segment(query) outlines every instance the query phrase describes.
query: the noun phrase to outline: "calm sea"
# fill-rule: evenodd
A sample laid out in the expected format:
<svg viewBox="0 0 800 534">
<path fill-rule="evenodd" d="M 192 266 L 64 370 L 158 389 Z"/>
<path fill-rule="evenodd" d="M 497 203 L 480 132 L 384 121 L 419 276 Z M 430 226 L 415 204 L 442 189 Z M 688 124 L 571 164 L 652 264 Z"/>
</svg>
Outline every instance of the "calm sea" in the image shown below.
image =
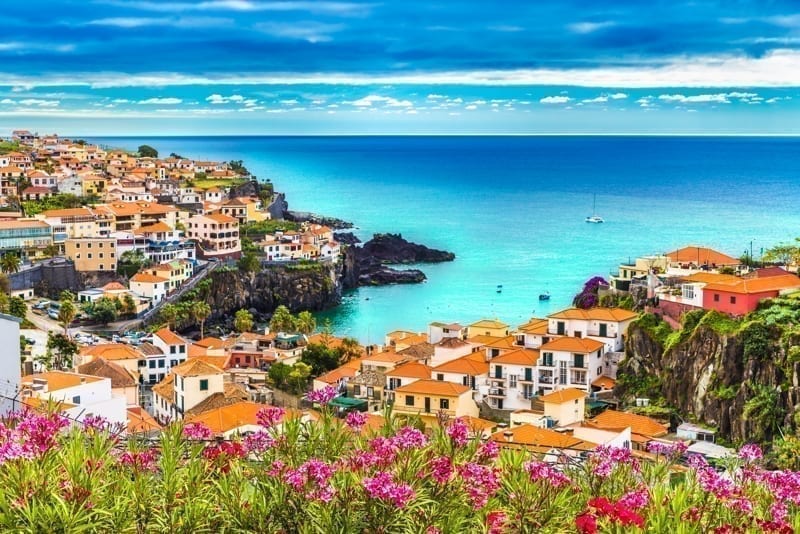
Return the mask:
<svg viewBox="0 0 800 534">
<path fill-rule="evenodd" d="M 320 315 L 331 320 L 337 333 L 376 343 L 392 329 L 424 330 L 430 320 L 471 322 L 483 317 L 495 317 L 515 325 L 566 306 L 585 280 L 595 275 L 607 276 L 618 264 L 638 255 L 665 252 L 687 244 L 707 245 L 738 257 L 752 246 L 757 258 L 761 250 L 800 235 L 800 138 L 628 137 L 153 137 L 149 138 L 96 138 L 91 141 L 133 149 L 144 143 L 155 146 L 163 156 L 173 152 L 197 159 L 225 160 L 242 159 L 259 179 L 270 178 L 287 196 L 291 209 L 317 212 L 353 221 L 362 240 L 377 232 L 396 232 L 411 240 L 455 252 L 456 262 L 421 266 L 429 278 L 424 285 L 362 288 L 347 295 L 340 307 Z M 596 194 L 597 213 L 605 219 L 605 224 L 586 224 Z M 549 302 L 538 301 L 538 295 L 546 291 L 553 295 Z"/>
</svg>

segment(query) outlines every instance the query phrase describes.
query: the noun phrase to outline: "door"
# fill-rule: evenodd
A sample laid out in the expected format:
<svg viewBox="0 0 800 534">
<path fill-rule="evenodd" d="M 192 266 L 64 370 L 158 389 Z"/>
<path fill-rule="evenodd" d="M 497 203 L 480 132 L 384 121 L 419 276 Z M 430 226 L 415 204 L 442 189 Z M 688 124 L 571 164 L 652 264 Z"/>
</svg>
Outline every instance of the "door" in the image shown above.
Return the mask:
<svg viewBox="0 0 800 534">
<path fill-rule="evenodd" d="M 530 368 L 525 368 L 525 381 L 529 381 L 528 382 L 532 381 L 532 369 Z"/>
<path fill-rule="evenodd" d="M 602 322 L 599 326 L 599 336 L 602 337 L 608 337 L 607 332 L 607 324 L 603 323 Z"/>
<path fill-rule="evenodd" d="M 565 335 L 565 323 L 559 321 L 557 324 L 557 334 L 560 335 Z"/>
<path fill-rule="evenodd" d="M 426 397 L 424 401 L 424 412 L 426 413 L 430 413 L 431 411 L 431 405 L 430 398 Z"/>
<path fill-rule="evenodd" d="M 502 378 L 502 366 L 498 365 L 496 365 L 495 368 L 495 378 Z"/>
</svg>

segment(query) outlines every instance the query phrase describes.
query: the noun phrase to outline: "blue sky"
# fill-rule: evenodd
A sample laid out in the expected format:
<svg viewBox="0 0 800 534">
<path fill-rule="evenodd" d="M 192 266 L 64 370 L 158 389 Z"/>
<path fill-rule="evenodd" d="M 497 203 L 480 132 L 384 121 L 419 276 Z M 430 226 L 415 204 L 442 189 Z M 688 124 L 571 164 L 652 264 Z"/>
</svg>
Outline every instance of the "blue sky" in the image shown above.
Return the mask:
<svg viewBox="0 0 800 534">
<path fill-rule="evenodd" d="M 585 0 L 535 1 L 405 0 L 401 1 L 183 0 L 35 0 L 4 5 L 4 31 L 0 39 L 0 133 L 19 128 L 89 135 L 156 134 L 601 133 L 652 133 L 800 134 L 800 3 L 779 0 L 659 1 L 646 2 Z"/>
</svg>

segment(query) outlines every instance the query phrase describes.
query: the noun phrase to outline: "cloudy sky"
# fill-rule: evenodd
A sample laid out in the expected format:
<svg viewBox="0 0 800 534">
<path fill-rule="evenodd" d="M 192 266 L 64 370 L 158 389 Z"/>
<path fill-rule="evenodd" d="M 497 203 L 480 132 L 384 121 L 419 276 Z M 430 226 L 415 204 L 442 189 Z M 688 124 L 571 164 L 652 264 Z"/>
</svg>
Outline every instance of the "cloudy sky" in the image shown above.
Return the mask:
<svg viewBox="0 0 800 534">
<path fill-rule="evenodd" d="M 409 0 L 361 1 L 177 0 L 36 0 L 3 4 L 4 30 L 0 36 L 0 134 L 20 127 L 71 134 L 162 134 L 587 133 L 663 133 L 800 134 L 800 4 L 794 1 L 769 0 L 621 1 L 585 0 Z"/>
</svg>

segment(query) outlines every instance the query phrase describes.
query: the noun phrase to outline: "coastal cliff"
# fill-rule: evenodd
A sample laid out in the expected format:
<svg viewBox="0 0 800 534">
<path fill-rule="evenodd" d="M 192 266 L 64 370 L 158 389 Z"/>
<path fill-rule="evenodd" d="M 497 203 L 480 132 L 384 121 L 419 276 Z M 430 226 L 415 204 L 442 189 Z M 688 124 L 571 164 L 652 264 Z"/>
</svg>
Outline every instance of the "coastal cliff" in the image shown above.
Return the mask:
<svg viewBox="0 0 800 534">
<path fill-rule="evenodd" d="M 426 275 L 420 269 L 396 269 L 388 266 L 415 263 L 434 263 L 455 260 L 455 253 L 444 251 L 429 248 L 425 246 L 407 241 L 399 234 L 374 234 L 373 238 L 360 246 L 351 246 L 347 247 L 353 257 L 354 267 L 357 271 L 356 277 L 360 286 L 415 283 L 426 281 Z"/>
<path fill-rule="evenodd" d="M 735 322 L 710 311 L 694 324 L 684 324 L 683 330 L 671 332 L 651 316 L 646 316 L 629 327 L 626 343 L 626 357 L 620 365 L 616 393 L 622 399 L 630 401 L 637 397 L 648 397 L 653 402 L 673 408 L 683 417 L 716 428 L 719 436 L 735 442 L 768 441 L 777 435 L 778 428 L 792 429 L 796 426 L 795 415 L 800 407 L 800 334 L 757 321 Z"/>
</svg>

